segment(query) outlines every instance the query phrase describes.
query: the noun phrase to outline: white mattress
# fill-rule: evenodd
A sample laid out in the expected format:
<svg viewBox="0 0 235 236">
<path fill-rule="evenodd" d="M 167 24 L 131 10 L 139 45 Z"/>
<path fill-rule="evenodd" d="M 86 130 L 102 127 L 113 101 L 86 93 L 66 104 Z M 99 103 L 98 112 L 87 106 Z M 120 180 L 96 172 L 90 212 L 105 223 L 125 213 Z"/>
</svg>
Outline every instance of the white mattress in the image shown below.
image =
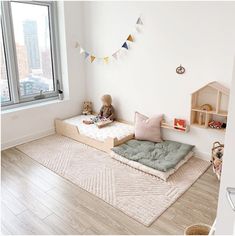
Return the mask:
<svg viewBox="0 0 235 236">
<path fill-rule="evenodd" d="M 84 124 L 82 120 L 91 120 L 89 119 L 95 116 L 93 115 L 82 115 L 64 120 L 64 122 L 77 126 L 79 130 L 79 133 L 86 136 L 103 142 L 104 141 L 109 137 L 113 138 L 117 138 L 119 141 L 129 135 L 134 134 L 134 127 L 131 125 L 126 124 L 118 122 L 115 121 L 107 126 L 102 128 L 98 128 L 97 126 L 93 124 L 89 125 Z"/>
<path fill-rule="evenodd" d="M 165 172 L 154 169 L 137 162 L 130 160 L 124 157 L 119 155 L 112 151 L 111 150 L 110 156 L 111 154 L 111 157 L 118 161 L 136 169 L 144 172 L 148 174 L 156 176 L 165 181 L 173 174 L 184 164 L 192 157 L 193 157 L 194 153 L 192 151 L 187 154 L 175 167 Z"/>
</svg>

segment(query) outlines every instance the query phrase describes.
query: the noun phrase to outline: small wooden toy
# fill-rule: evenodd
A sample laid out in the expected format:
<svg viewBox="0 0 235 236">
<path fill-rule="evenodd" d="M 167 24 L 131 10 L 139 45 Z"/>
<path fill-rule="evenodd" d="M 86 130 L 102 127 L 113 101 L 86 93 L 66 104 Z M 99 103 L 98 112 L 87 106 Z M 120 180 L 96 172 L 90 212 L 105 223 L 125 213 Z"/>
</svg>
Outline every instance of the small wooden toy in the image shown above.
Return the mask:
<svg viewBox="0 0 235 236">
<path fill-rule="evenodd" d="M 211 105 L 209 104 L 204 104 L 200 106 L 200 109 L 206 111 L 212 111 L 213 109 Z"/>
</svg>

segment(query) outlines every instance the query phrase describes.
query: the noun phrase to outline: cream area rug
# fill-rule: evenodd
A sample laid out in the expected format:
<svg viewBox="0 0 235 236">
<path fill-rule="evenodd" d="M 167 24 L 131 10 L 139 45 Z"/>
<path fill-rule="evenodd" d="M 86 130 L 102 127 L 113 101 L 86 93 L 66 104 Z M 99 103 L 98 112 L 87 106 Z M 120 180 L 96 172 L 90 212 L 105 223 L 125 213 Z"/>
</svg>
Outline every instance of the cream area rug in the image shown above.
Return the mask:
<svg viewBox="0 0 235 236">
<path fill-rule="evenodd" d="M 107 154 L 103 152 L 87 146 L 65 137 L 57 135 L 53 135 L 28 143 L 16 147 L 30 157 L 61 176 L 69 180 L 80 187 L 98 197 L 144 225 L 149 226 L 155 220 L 184 193 L 207 169 L 211 163 L 193 157 L 165 182 L 157 178 L 132 168 L 113 159 Z"/>
</svg>

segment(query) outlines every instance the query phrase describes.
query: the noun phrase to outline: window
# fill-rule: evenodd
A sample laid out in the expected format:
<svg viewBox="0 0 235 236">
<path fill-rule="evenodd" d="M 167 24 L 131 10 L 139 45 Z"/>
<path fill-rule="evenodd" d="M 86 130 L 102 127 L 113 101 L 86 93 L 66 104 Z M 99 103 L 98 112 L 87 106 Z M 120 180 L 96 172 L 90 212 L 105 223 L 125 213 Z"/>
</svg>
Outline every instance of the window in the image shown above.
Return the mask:
<svg viewBox="0 0 235 236">
<path fill-rule="evenodd" d="M 58 97 L 58 91 L 60 83 L 60 78 L 57 35 L 56 9 L 56 2 L 50 1 L 3 1 L 1 7 L 1 32 L 2 30 L 1 39 L 1 103 L 2 107 L 12 105 L 17 106 L 23 103 Z"/>
<path fill-rule="evenodd" d="M 1 73 L 1 81 L 0 79 L 1 85 L 1 102 L 3 102 L 5 103 L 10 101 L 10 94 L 9 83 L 7 71 L 6 62 L 6 57 L 3 43 L 2 30 L 1 31 L 0 39 L 1 41 L 1 50 L 0 54 L 1 68 L 0 67 Z"/>
</svg>

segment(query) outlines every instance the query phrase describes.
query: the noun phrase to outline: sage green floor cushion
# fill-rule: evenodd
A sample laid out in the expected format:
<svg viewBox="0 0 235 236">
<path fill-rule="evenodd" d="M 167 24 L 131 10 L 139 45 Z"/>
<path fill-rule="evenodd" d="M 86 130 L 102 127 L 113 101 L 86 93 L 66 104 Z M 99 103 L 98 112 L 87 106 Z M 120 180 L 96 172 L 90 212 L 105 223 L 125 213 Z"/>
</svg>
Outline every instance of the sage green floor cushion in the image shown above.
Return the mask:
<svg viewBox="0 0 235 236">
<path fill-rule="evenodd" d="M 146 141 L 135 140 L 133 139 L 119 146 L 112 148 L 111 156 L 115 159 L 131 166 L 135 168 L 154 175 L 159 177 L 165 180 L 172 174 L 182 165 L 190 159 L 193 155 L 192 149 L 195 146 L 167 140 L 159 143 L 157 143 Z"/>
</svg>

